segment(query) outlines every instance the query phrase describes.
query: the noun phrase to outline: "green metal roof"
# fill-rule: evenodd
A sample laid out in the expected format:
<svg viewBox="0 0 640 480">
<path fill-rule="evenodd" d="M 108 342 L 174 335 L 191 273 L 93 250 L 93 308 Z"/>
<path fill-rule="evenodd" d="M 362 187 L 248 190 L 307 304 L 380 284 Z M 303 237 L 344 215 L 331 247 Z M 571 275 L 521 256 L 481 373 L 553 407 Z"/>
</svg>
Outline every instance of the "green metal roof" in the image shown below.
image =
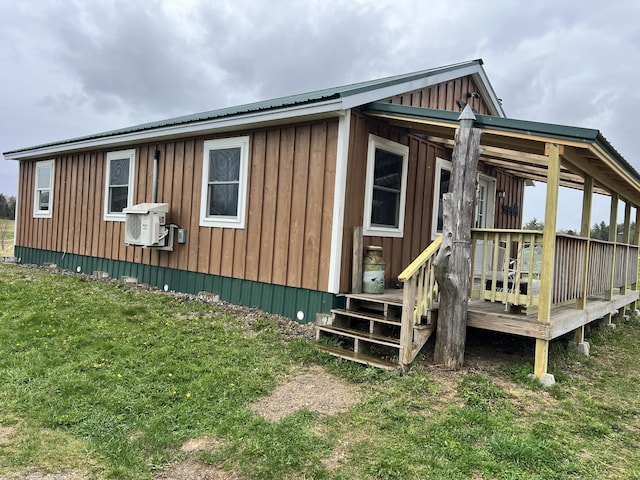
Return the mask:
<svg viewBox="0 0 640 480">
<path fill-rule="evenodd" d="M 490 128 L 496 130 L 535 136 L 540 136 L 560 140 L 565 140 L 598 145 L 602 149 L 640 183 L 640 175 L 630 163 L 615 149 L 599 130 L 586 128 L 514 119 L 494 116 L 475 114 L 474 126 L 480 128 Z M 414 107 L 378 102 L 374 102 L 365 106 L 362 111 L 377 114 L 396 115 L 411 119 L 436 121 L 457 125 L 460 113 L 419 107 Z"/>
<path fill-rule="evenodd" d="M 463 62 L 407 74 L 400 75 L 331 88 L 236 106 L 219 109 L 162 120 L 94 134 L 5 152 L 6 155 L 32 150 L 83 141 L 115 136 L 207 121 L 295 106 L 308 105 L 340 98 L 344 99 L 355 95 L 444 73 L 461 69 L 472 66 L 480 66 L 484 63 L 480 59 Z M 488 84 L 486 88 L 492 88 Z"/>
</svg>

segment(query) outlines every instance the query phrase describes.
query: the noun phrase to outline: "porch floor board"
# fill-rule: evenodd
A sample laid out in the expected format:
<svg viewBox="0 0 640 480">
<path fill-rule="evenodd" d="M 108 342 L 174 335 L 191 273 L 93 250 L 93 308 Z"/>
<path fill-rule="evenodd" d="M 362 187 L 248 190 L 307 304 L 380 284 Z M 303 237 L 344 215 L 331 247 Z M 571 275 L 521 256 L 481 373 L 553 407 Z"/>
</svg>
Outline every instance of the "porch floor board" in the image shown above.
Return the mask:
<svg viewBox="0 0 640 480">
<path fill-rule="evenodd" d="M 467 326 L 487 330 L 513 334 L 546 340 L 551 340 L 616 311 L 625 306 L 639 299 L 639 291 L 628 291 L 624 294 L 614 293 L 611 300 L 606 300 L 603 295 L 588 298 L 586 308 L 578 311 L 573 304 L 552 308 L 550 323 L 546 324 L 537 322 L 537 314 L 514 313 L 505 310 L 505 304 L 479 300 L 469 300 Z M 359 294 L 360 298 L 375 301 L 402 302 L 402 289 L 390 289 L 381 294 Z"/>
</svg>

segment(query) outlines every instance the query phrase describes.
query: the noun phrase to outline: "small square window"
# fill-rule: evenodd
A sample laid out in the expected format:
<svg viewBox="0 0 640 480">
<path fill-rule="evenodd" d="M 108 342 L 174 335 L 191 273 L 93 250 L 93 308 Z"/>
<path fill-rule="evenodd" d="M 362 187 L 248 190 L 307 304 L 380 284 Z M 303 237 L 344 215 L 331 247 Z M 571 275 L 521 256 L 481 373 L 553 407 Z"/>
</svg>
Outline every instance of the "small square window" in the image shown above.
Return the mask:
<svg viewBox="0 0 640 480">
<path fill-rule="evenodd" d="M 53 191 L 54 171 L 54 160 L 36 162 L 35 188 L 34 203 L 33 217 L 38 218 L 52 218 L 52 212 Z"/>
<path fill-rule="evenodd" d="M 404 216 L 406 189 L 406 177 L 408 153 L 408 147 L 370 134 L 367 167 L 367 178 L 364 225 L 363 233 L 367 235 L 398 237 L 403 237 Z"/>
<path fill-rule="evenodd" d="M 105 192 L 104 219 L 108 220 L 125 221 L 125 216 L 123 209 L 133 204 L 135 157 L 135 150 L 124 150 L 124 151 L 107 152 L 107 158 Z"/>
<path fill-rule="evenodd" d="M 226 139 L 204 141 L 203 170 L 203 182 L 201 196 L 201 212 L 200 225 L 205 226 L 229 228 L 244 228 L 244 223 L 246 204 L 246 189 L 248 170 L 248 147 L 249 137 L 238 137 Z"/>
</svg>

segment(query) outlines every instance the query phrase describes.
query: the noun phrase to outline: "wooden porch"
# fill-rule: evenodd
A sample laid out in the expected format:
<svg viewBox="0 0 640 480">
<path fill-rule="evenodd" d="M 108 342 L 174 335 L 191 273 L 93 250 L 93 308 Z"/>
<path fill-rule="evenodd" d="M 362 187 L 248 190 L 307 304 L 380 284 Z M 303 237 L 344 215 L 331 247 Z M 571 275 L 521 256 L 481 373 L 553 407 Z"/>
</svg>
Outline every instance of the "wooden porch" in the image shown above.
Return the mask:
<svg viewBox="0 0 640 480">
<path fill-rule="evenodd" d="M 542 231 L 514 229 L 471 229 L 470 238 L 465 234 L 456 240 L 466 258 L 469 243 L 471 248 L 467 326 L 520 335 L 536 339 L 534 375 L 546 384 L 553 383 L 553 376 L 547 373 L 550 341 L 573 331 L 574 343 L 587 347 L 584 336 L 584 326 L 600 317 L 610 324 L 613 312 L 634 308 L 638 297 L 638 261 L 640 238 L 640 226 L 632 232 L 631 219 L 634 209 L 636 226 L 640 225 L 640 175 L 608 142 L 598 130 L 475 115 L 472 128 L 481 130 L 480 144 L 473 147 L 483 163 L 520 177 L 546 183 L 545 213 Z M 411 363 L 425 339 L 418 328 L 434 333 L 436 322 L 452 313 L 439 311 L 439 290 L 432 265 L 442 241 L 439 236 L 397 278 L 404 284 L 402 290 L 384 293 L 398 299 L 402 294 L 402 308 L 397 341 L 397 363 L 401 366 Z M 470 121 L 456 113 L 376 102 L 365 109 L 367 115 L 388 121 L 391 125 L 420 133 L 429 141 L 453 149 L 452 163 L 458 162 L 456 151 L 461 123 Z M 583 195 L 579 236 L 556 231 L 560 187 L 582 190 Z M 624 221 L 622 235 L 618 236 L 616 228 L 610 228 L 608 242 L 590 238 L 593 196 L 597 193 L 611 198 L 609 225 L 617 227 L 619 202 L 624 204 Z M 443 257 L 445 263 L 452 250 L 449 245 Z M 461 299 L 466 294 L 458 288 Z"/>
<path fill-rule="evenodd" d="M 514 312 L 512 307 L 506 310 L 503 304 L 477 299 L 469 300 L 467 326 L 487 330 L 546 340 L 552 340 L 575 330 L 594 321 L 616 313 L 639 299 L 638 291 L 628 291 L 624 293 L 614 293 L 609 301 L 602 295 L 587 298 L 585 309 L 577 310 L 574 305 L 565 305 L 552 309 L 550 324 L 538 323 L 536 314 L 526 314 Z M 383 303 L 402 304 L 403 289 L 385 289 L 384 294 L 358 294 L 353 296 L 363 299 Z M 433 321 L 437 320 L 438 304 L 433 307 Z"/>
<path fill-rule="evenodd" d="M 561 234 L 555 234 L 555 263 L 553 273 L 552 303 L 547 321 L 541 321 L 539 315 L 541 271 L 538 254 L 542 249 L 543 235 L 534 231 L 474 229 L 472 233 L 472 268 L 466 325 L 470 327 L 528 337 L 546 343 L 573 331 L 576 343 L 584 342 L 584 326 L 598 319 L 607 319 L 638 301 L 638 246 L 599 241 Z M 404 288 L 386 289 L 383 294 L 347 293 L 347 309 L 334 309 L 332 318 L 317 327 L 317 338 L 337 340 L 341 346 L 323 344 L 321 348 L 338 357 L 390 370 L 401 368 L 411 363 L 436 329 L 439 310 L 439 294 L 432 263 L 440 246 L 439 240 L 432 243 L 403 273 Z"/>
</svg>

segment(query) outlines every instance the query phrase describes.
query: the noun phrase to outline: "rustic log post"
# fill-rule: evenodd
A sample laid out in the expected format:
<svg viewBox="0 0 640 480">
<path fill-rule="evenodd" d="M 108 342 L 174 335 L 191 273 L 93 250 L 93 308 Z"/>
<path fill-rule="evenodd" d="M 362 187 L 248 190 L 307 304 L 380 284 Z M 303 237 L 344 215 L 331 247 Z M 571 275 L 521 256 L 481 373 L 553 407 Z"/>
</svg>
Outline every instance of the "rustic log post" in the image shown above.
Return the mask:
<svg viewBox="0 0 640 480">
<path fill-rule="evenodd" d="M 439 286 L 440 296 L 434 362 L 452 371 L 463 367 L 470 280 L 471 258 L 471 232 L 476 194 L 476 184 L 477 166 L 480 154 L 480 140 L 481 130 L 473 127 L 474 115 L 468 104 L 459 117 L 460 127 L 456 133 L 452 162 L 451 182 L 449 192 L 443 196 L 443 238 L 442 245 L 433 263 L 435 275 Z"/>
</svg>

